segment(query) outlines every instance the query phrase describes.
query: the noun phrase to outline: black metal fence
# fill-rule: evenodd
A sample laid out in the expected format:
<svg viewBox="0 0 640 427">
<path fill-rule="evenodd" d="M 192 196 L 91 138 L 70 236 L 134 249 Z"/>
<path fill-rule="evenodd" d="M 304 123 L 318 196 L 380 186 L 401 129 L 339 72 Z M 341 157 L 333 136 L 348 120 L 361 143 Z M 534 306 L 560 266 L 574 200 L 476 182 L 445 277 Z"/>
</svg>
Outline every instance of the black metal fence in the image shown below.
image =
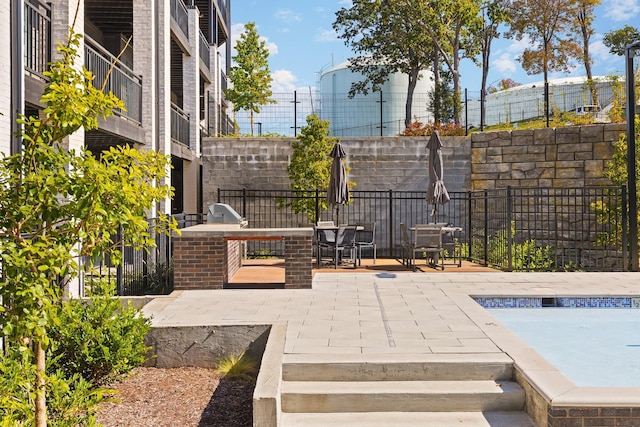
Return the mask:
<svg viewBox="0 0 640 427">
<path fill-rule="evenodd" d="M 126 296 L 152 294 L 169 294 L 173 289 L 172 242 L 172 238 L 166 234 L 153 232 L 157 219 L 149 219 L 149 229 L 155 239 L 155 247 L 140 249 L 125 246 L 121 246 L 122 262 L 116 267 L 108 256 L 104 256 L 96 260 L 83 259 L 82 264 L 86 267 L 82 277 L 85 286 L 90 286 L 92 281 L 98 278 L 114 281 L 119 295 Z M 174 216 L 180 229 L 203 222 L 203 214 L 181 214 Z M 117 232 L 114 241 L 122 241 L 120 232 Z"/>
<path fill-rule="evenodd" d="M 425 200 L 426 192 L 396 191 L 353 191 L 350 204 L 324 210 L 318 209 L 327 193 L 320 191 L 296 193 L 290 191 L 218 190 L 218 202 L 228 204 L 244 217 L 251 228 L 271 228 L 308 226 L 312 220 L 307 215 L 293 212 L 289 202 L 305 197 L 316 209 L 311 218 L 331 220 L 338 224 L 351 224 L 372 221 L 376 223 L 376 242 L 378 257 L 401 258 L 400 223 L 408 226 L 433 222 L 448 223 L 462 228 L 461 239 L 464 259 L 508 271 L 624 271 L 628 264 L 625 233 L 627 229 L 625 210 L 627 200 L 626 187 L 546 188 L 510 188 L 470 192 L 451 192 L 451 202 L 441 206 L 428 205 Z M 94 262 L 95 272 L 84 278 L 88 285 L 95 274 L 115 280 L 120 295 L 138 295 L 168 293 L 173 289 L 172 252 L 172 238 L 158 233 L 155 248 L 140 250 L 123 247 L 123 263 L 115 269 L 107 258 Z M 283 243 L 276 241 L 247 241 L 248 257 L 281 257 L 284 253 Z M 180 228 L 202 223 L 205 219 L 203 213 L 174 215 Z M 608 205 L 607 218 L 596 212 L 595 206 Z"/>
<path fill-rule="evenodd" d="M 552 188 L 510 188 L 470 193 L 469 205 L 470 217 L 468 231 L 469 259 L 505 270 L 548 271 L 619 271 L 627 269 L 627 248 L 626 241 L 627 219 L 625 213 L 627 202 L 626 187 L 618 187 Z M 604 217 L 596 212 L 597 206 L 609 206 Z"/>
<path fill-rule="evenodd" d="M 461 238 L 465 255 L 470 260 L 504 270 L 551 271 L 581 270 L 614 271 L 624 270 L 627 256 L 625 234 L 627 227 L 625 216 L 613 212 L 623 212 L 626 205 L 625 187 L 547 188 L 510 188 L 473 192 L 451 192 L 451 202 L 441 206 L 427 205 L 425 200 L 426 192 L 386 191 L 353 191 L 351 203 L 322 211 L 318 207 L 327 194 L 319 191 L 298 194 L 288 191 L 218 190 L 218 202 L 229 204 L 243 216 L 251 228 L 288 227 L 304 226 L 312 221 L 307 215 L 294 213 L 288 202 L 301 198 L 315 199 L 309 203 L 317 209 L 311 217 L 343 224 L 372 221 L 377 223 L 376 240 L 379 257 L 401 257 L 400 222 L 408 227 L 418 224 L 437 222 L 462 227 Z M 282 256 L 283 248 L 280 242 L 247 242 L 248 256 Z M 609 206 L 609 218 L 599 220 L 595 208 L 598 203 Z M 599 238 L 608 233 L 609 239 Z"/>
</svg>

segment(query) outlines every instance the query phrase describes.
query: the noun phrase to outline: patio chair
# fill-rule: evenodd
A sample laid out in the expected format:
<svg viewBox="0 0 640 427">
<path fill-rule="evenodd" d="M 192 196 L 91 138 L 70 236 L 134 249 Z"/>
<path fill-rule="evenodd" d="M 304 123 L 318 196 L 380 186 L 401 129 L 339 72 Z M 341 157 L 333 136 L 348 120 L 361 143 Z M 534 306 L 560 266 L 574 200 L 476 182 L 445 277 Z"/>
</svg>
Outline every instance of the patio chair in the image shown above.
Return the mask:
<svg viewBox="0 0 640 427">
<path fill-rule="evenodd" d="M 410 267 L 411 263 L 412 255 L 411 257 L 412 244 L 408 234 L 407 229 L 404 223 L 400 223 L 401 234 L 402 238 L 402 261 L 404 266 Z"/>
<path fill-rule="evenodd" d="M 458 267 L 462 267 L 462 250 L 460 240 L 460 234 L 462 230 L 460 227 L 455 227 L 448 225 L 443 228 L 442 238 L 443 252 L 443 258 L 446 253 L 447 258 L 450 258 L 451 262 L 444 261 L 444 265 L 454 265 Z"/>
<path fill-rule="evenodd" d="M 437 269 L 438 259 L 441 263 L 441 267 L 444 271 L 444 257 L 442 253 L 444 249 L 442 243 L 442 226 L 434 224 L 422 224 L 414 226 L 413 235 L 414 237 L 412 247 L 412 261 L 413 269 L 416 270 L 416 253 L 426 254 L 428 264 L 429 258 L 433 259 L 430 265 Z"/>
<path fill-rule="evenodd" d="M 328 249 L 332 252 L 333 258 L 334 268 L 337 268 L 338 265 L 344 257 L 344 252 L 349 249 L 351 261 L 355 269 L 357 261 L 357 247 L 355 242 L 357 226 L 353 225 L 348 225 L 346 226 L 339 226 L 335 234 L 335 239 L 333 242 L 329 241 L 318 240 L 319 250 L 324 249 L 322 248 Z M 320 259 L 320 267 L 322 265 Z"/>
<path fill-rule="evenodd" d="M 362 248 L 371 248 L 373 251 L 373 263 L 376 263 L 377 254 L 377 250 L 375 240 L 376 222 L 365 222 L 356 230 L 356 243 L 358 250 L 358 265 L 361 265 L 362 255 Z"/>
</svg>

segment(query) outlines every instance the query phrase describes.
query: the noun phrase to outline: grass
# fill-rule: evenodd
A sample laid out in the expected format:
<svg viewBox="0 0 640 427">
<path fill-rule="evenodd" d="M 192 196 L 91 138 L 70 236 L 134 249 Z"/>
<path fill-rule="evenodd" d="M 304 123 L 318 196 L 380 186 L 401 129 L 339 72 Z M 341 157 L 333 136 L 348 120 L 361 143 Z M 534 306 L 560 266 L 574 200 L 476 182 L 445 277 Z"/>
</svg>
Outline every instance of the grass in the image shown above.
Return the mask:
<svg viewBox="0 0 640 427">
<path fill-rule="evenodd" d="M 215 371 L 220 375 L 227 378 L 251 380 L 257 371 L 258 367 L 258 361 L 242 352 L 243 353 L 229 355 L 222 358 L 215 367 Z"/>
</svg>

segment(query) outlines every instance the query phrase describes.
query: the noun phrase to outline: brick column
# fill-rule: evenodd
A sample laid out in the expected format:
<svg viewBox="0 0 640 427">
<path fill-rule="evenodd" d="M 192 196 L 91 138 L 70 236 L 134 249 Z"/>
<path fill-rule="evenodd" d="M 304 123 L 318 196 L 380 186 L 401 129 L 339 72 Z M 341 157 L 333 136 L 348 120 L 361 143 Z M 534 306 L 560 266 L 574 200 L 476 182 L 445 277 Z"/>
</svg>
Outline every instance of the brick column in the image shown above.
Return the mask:
<svg viewBox="0 0 640 427">
<path fill-rule="evenodd" d="M 227 277 L 227 243 L 222 236 L 214 237 L 174 237 L 174 290 L 203 289 L 222 289 Z"/>
<path fill-rule="evenodd" d="M 312 282 L 312 236 L 285 236 L 284 241 L 285 269 L 285 288 L 311 288 Z"/>
</svg>

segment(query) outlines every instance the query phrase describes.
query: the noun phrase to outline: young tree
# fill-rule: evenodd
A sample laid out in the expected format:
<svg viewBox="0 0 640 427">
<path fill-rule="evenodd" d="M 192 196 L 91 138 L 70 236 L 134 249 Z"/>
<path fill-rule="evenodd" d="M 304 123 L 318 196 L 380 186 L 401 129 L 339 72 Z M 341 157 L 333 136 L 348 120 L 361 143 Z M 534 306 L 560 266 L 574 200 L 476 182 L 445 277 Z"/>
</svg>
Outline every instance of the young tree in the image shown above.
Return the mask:
<svg viewBox="0 0 640 427">
<path fill-rule="evenodd" d="M 40 117 L 21 117 L 22 152 L 0 159 L 0 252 L 3 276 L 0 286 L 2 335 L 8 339 L 7 346 L 29 356 L 35 366 L 34 402 L 35 424 L 39 427 L 47 426 L 47 383 L 45 350 L 50 344 L 48 326 L 59 321 L 56 314 L 61 304 L 65 283 L 79 275 L 78 256 L 94 258 L 105 251 L 115 260 L 119 260 L 118 243 L 112 240 L 114 230 L 122 229 L 128 243 L 135 247 L 154 245 L 148 231 L 146 212 L 154 203 L 171 195 L 170 187 L 153 185 L 166 177 L 171 159 L 153 152 L 143 152 L 124 147 L 114 148 L 97 158 L 88 152 L 75 153 L 65 150 L 64 143 L 66 137 L 81 128 L 88 130 L 98 128 L 98 119 L 110 116 L 114 108 L 122 109 L 124 104 L 111 93 L 106 94 L 92 85 L 92 73 L 74 68 L 81 36 L 71 33 L 66 44 L 57 47 L 62 59 L 51 64 L 50 70 L 45 72 L 49 80 L 41 100 L 46 105 Z M 163 226 L 168 226 L 168 218 L 163 218 Z"/>
<path fill-rule="evenodd" d="M 357 56 L 349 59 L 350 63 L 349 67 L 352 71 L 360 73 L 366 78 L 362 81 L 352 83 L 349 93 L 350 98 L 359 93 L 367 94 L 371 91 L 380 91 L 381 87 L 392 73 L 400 72 L 408 76 L 407 97 L 405 105 L 405 125 L 411 123 L 413 96 L 421 71 L 427 69 L 432 60 L 430 37 L 413 19 L 406 19 L 411 15 L 412 9 L 401 2 L 374 2 L 366 0 L 354 0 L 351 7 L 341 9 L 337 12 L 333 27 L 347 46 L 351 47 Z"/>
<path fill-rule="evenodd" d="M 603 43 L 610 49 L 610 53 L 621 56 L 625 56 L 625 48 L 630 45 L 640 40 L 640 32 L 634 27 L 627 25 L 621 29 L 615 30 L 605 33 L 603 39 Z"/>
<path fill-rule="evenodd" d="M 276 102 L 271 99 L 272 93 L 271 89 L 272 79 L 268 64 L 269 53 L 264 40 L 260 40 L 254 22 L 250 22 L 245 25 L 245 30 L 236 44 L 237 55 L 232 58 L 236 64 L 229 69 L 229 78 L 233 87 L 224 90 L 225 96 L 233 105 L 233 111 L 248 110 L 250 114 L 251 135 L 254 136 L 254 113 L 260 113 L 262 105 Z"/>
<path fill-rule="evenodd" d="M 577 43 L 567 35 L 571 28 L 578 9 L 579 0 L 513 0 L 510 5 L 510 29 L 506 37 L 514 37 L 518 40 L 528 37 L 531 46 L 525 49 L 519 59 L 524 70 L 531 75 L 542 73 L 544 77 L 545 93 L 545 116 L 549 119 L 549 108 L 548 75 L 550 71 L 569 71 L 571 58 L 576 57 L 579 47 Z"/>
<path fill-rule="evenodd" d="M 297 137 L 297 141 L 292 144 L 293 152 L 287 171 L 290 179 L 290 187 L 296 196 L 293 200 L 279 201 L 280 206 L 291 206 L 294 212 L 307 214 L 309 221 L 313 223 L 317 222 L 316 213 L 315 189 L 323 191 L 328 190 L 332 160 L 330 154 L 333 145 L 340 140 L 334 137 L 329 137 L 329 122 L 319 118 L 315 113 L 306 117 L 307 125 L 302 127 L 300 133 Z M 318 209 L 327 210 L 326 198 L 320 198 Z"/>
</svg>

